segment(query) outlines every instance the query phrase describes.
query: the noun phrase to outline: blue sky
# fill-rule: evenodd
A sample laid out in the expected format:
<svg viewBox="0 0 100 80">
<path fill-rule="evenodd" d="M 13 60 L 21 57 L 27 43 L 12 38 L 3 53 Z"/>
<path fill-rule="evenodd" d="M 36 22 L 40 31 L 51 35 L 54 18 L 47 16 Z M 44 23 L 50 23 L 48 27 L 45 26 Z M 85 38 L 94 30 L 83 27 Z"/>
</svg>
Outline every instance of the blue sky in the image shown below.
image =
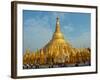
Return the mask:
<svg viewBox="0 0 100 80">
<path fill-rule="evenodd" d="M 66 41 L 70 42 L 70 43 L 73 47 L 80 48 L 90 47 L 90 30 L 91 22 L 90 24 L 91 17 L 90 13 L 84 13 L 62 12 L 58 12 L 42 11 L 37 11 L 27 10 L 23 10 L 23 47 L 24 53 L 26 48 L 27 50 L 27 48 L 31 50 L 32 51 L 36 51 L 36 50 L 41 48 L 45 46 L 52 38 L 52 36 L 55 30 L 56 22 L 56 17 L 59 16 L 60 20 L 61 31 L 64 35 L 64 37 Z"/>
</svg>

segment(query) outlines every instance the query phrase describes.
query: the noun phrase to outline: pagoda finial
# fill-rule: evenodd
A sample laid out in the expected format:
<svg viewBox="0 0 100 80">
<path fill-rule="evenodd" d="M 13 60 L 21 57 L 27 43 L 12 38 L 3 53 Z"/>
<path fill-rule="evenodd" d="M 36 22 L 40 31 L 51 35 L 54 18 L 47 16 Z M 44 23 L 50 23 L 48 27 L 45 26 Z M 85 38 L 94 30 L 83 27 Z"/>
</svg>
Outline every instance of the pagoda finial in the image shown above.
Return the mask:
<svg viewBox="0 0 100 80">
<path fill-rule="evenodd" d="M 59 39 L 63 41 L 64 41 L 64 39 L 63 35 L 60 30 L 60 24 L 59 17 L 57 17 L 56 20 L 56 27 L 55 31 L 53 35 L 53 41 L 55 39 Z"/>
<path fill-rule="evenodd" d="M 59 20 L 59 16 L 57 16 L 56 20 L 57 18 L 57 22 Z"/>
<path fill-rule="evenodd" d="M 57 15 L 56 22 L 56 28 L 55 32 L 60 32 L 60 26 L 59 17 Z"/>
</svg>

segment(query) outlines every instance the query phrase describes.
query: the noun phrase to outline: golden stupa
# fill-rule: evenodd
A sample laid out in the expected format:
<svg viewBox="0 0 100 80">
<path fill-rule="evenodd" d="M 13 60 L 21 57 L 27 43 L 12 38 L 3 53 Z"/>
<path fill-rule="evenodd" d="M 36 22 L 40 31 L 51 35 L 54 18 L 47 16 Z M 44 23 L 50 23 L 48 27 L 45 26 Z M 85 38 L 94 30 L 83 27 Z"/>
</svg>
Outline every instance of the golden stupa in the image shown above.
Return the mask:
<svg viewBox="0 0 100 80">
<path fill-rule="evenodd" d="M 68 61 L 70 57 L 70 55 L 73 55 L 71 54 L 75 55 L 74 50 L 70 44 L 66 41 L 65 40 L 63 34 L 61 33 L 60 26 L 59 17 L 57 17 L 56 26 L 56 28 L 52 38 L 48 44 L 43 48 L 44 53 L 47 53 L 47 55 L 50 55 L 54 57 L 54 62 L 63 63 L 66 61 Z"/>
<path fill-rule="evenodd" d="M 30 50 L 26 50 L 26 51 L 23 58 L 23 64 L 31 64 L 35 65 L 37 64 L 42 65 L 46 64 L 44 65 L 56 64 L 60 64 L 58 63 L 65 64 L 73 64 L 84 63 L 84 65 L 87 61 L 90 65 L 90 52 L 91 54 L 90 50 L 91 52 L 90 48 L 73 48 L 71 44 L 69 42 L 65 41 L 64 37 L 60 29 L 60 24 L 59 17 L 57 17 L 56 22 L 56 26 L 55 31 L 53 35 L 51 40 L 42 48 L 39 50 L 38 50 L 35 52 L 32 51 L 32 53 Z"/>
</svg>

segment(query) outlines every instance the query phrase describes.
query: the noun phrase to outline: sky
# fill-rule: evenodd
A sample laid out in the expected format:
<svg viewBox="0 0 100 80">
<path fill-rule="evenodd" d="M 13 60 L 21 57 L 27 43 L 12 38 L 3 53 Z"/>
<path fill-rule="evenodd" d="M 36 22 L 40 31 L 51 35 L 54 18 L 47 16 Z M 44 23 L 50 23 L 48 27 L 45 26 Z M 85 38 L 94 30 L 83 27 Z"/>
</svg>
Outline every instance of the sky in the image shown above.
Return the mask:
<svg viewBox="0 0 100 80">
<path fill-rule="evenodd" d="M 36 50 L 41 48 L 45 46 L 52 38 L 53 33 L 54 33 L 56 25 L 56 19 L 58 15 L 60 19 L 60 24 L 62 34 L 63 33 L 65 41 L 70 43 L 73 47 L 78 48 L 85 48 L 89 47 L 90 49 L 90 43 L 91 35 L 90 37 L 91 31 L 90 26 L 91 22 L 90 24 L 91 17 L 90 13 L 83 13 L 67 12 L 62 12 L 46 11 L 41 11 L 23 10 L 23 51 L 25 52 L 26 49 L 30 49 L 32 51 L 36 51 Z"/>
</svg>

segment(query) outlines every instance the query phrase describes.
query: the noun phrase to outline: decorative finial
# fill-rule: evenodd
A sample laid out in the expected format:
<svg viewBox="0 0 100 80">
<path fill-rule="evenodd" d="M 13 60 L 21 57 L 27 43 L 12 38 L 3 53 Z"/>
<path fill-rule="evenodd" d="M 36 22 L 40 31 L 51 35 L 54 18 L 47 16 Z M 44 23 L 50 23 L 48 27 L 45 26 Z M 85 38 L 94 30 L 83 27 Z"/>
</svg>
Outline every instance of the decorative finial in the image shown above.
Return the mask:
<svg viewBox="0 0 100 80">
<path fill-rule="evenodd" d="M 56 22 L 56 26 L 55 31 L 53 37 L 53 39 L 61 39 L 59 40 L 63 39 L 64 39 L 64 38 L 60 30 L 60 24 L 59 17 L 57 15 Z"/>
<path fill-rule="evenodd" d="M 55 32 L 60 32 L 60 26 L 59 17 L 57 15 L 56 22 L 56 28 Z"/>
<path fill-rule="evenodd" d="M 57 16 L 56 20 L 57 18 L 57 22 L 59 20 L 59 16 Z"/>
</svg>

